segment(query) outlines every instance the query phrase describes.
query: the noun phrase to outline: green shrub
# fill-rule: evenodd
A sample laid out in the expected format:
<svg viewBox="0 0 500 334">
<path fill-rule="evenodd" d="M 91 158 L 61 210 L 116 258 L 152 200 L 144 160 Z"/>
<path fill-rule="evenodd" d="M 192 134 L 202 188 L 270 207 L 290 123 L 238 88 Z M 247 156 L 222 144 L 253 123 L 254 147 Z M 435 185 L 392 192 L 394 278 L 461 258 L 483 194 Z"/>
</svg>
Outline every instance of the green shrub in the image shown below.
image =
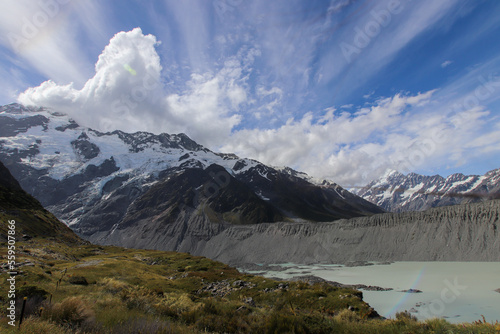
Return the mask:
<svg viewBox="0 0 500 334">
<path fill-rule="evenodd" d="M 418 321 L 417 317 L 413 315 L 409 312 L 407 311 L 403 311 L 405 312 L 399 312 L 395 314 L 395 319 L 405 323 L 411 322 L 415 322 Z"/>
<path fill-rule="evenodd" d="M 259 331 L 260 332 L 268 334 L 289 333 L 294 333 L 298 334 L 305 333 L 309 333 L 308 328 L 302 317 L 297 316 L 283 312 L 277 312 L 275 311 L 267 318 L 263 326 Z"/>
<path fill-rule="evenodd" d="M 348 322 L 350 323 L 362 321 L 358 313 L 355 312 L 348 309 L 343 309 L 334 317 L 337 321 L 342 322 Z"/>
<path fill-rule="evenodd" d="M 20 287 L 16 294 L 16 309 L 19 317 L 21 307 L 22 309 L 23 300 L 26 296 L 27 299 L 25 304 L 25 308 L 24 315 L 26 317 L 33 315 L 38 315 L 43 304 L 49 294 L 48 292 L 43 289 L 30 285 L 26 285 Z"/>
</svg>

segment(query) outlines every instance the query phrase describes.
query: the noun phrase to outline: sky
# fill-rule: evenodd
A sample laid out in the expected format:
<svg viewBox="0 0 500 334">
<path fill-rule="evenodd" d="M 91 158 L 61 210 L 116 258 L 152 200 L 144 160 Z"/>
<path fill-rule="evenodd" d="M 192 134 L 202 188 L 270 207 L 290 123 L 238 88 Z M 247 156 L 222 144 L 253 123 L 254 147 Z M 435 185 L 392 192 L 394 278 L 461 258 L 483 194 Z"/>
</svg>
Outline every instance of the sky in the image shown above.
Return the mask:
<svg viewBox="0 0 500 334">
<path fill-rule="evenodd" d="M 391 170 L 446 176 L 453 173 L 482 174 L 500 166 L 500 1 L 432 0 L 162 0 L 2 0 L 0 14 L 0 104 L 18 103 L 40 106 L 67 113 L 80 124 L 101 131 L 147 131 L 155 133 L 184 133 L 213 151 L 234 153 L 274 166 L 289 166 L 318 178 L 328 179 L 347 187 L 365 184 Z"/>
</svg>

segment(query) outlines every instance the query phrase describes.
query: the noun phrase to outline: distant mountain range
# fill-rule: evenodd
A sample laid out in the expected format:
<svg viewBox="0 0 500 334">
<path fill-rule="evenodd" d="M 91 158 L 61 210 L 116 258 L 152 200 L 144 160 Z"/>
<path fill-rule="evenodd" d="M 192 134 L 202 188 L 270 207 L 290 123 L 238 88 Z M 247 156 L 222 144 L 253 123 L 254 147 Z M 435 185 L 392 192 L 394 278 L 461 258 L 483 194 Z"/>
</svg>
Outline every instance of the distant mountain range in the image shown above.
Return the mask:
<svg viewBox="0 0 500 334">
<path fill-rule="evenodd" d="M 500 198 L 500 169 L 495 169 L 481 176 L 475 175 L 452 174 L 446 178 L 438 175 L 432 176 L 427 176 L 411 173 L 404 175 L 396 171 L 390 171 L 378 180 L 373 181 L 363 188 L 350 190 L 354 193 L 390 212 L 420 211 L 435 207 L 468 203 L 474 203 L 486 200 Z"/>
<path fill-rule="evenodd" d="M 202 235 L 205 229 L 217 229 L 219 224 L 253 224 L 282 221 L 332 221 L 338 219 L 370 215 L 383 212 L 379 207 L 330 182 L 315 183 L 306 175 L 288 168 L 274 168 L 253 160 L 240 158 L 233 154 L 216 153 L 196 143 L 184 134 L 155 134 L 140 132 L 131 134 L 120 131 L 104 133 L 83 127 L 64 114 L 42 108 L 27 108 L 17 103 L 0 107 L 0 159 L 20 182 L 21 186 L 81 236 L 92 241 L 104 243 L 127 229 L 127 234 L 134 233 L 139 239 L 144 230 L 157 229 L 156 237 L 161 239 L 165 233 L 165 226 L 176 223 L 185 226 L 171 233 L 184 233 L 182 229 L 195 228 Z"/>
</svg>

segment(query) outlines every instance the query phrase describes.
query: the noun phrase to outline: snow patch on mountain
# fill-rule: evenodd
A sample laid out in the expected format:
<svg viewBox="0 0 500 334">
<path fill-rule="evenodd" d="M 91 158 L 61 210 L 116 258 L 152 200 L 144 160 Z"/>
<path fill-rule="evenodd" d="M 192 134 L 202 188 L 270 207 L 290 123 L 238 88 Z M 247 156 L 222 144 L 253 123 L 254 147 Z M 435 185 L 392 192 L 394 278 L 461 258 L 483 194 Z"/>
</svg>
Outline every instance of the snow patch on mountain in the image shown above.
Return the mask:
<svg viewBox="0 0 500 334">
<path fill-rule="evenodd" d="M 171 141 L 178 144 L 178 148 L 168 146 L 158 142 L 156 136 L 148 133 L 140 132 L 133 134 L 133 140 L 139 142 L 136 146 L 126 142 L 120 132 L 103 133 L 79 126 L 68 126 L 76 123 L 66 115 L 55 113 L 43 108 L 25 108 L 15 104 L 8 109 L 6 105 L 0 109 L 0 115 L 19 120 L 39 115 L 46 117 L 50 121 L 44 126 L 35 126 L 28 128 L 26 132 L 19 132 L 15 137 L 0 137 L 2 151 L 9 155 L 13 155 L 22 151 L 27 151 L 34 146 L 38 152 L 21 158 L 22 163 L 28 164 L 32 167 L 39 170 L 46 169 L 50 178 L 61 180 L 71 175 L 83 172 L 89 165 L 99 166 L 112 157 L 122 173 L 148 174 L 174 167 L 181 166 L 185 161 L 181 157 L 188 155 L 189 159 L 194 159 L 197 164 L 205 168 L 215 163 L 220 165 L 235 173 L 243 173 L 259 163 L 249 159 L 240 159 L 234 155 L 225 155 L 221 156 L 207 149 L 193 151 L 182 147 L 182 137 L 175 135 L 171 135 Z M 96 157 L 88 159 L 78 153 L 71 144 L 78 140 L 84 140 L 98 147 L 100 151 Z M 238 161 L 244 162 L 244 167 L 238 170 L 233 170 Z"/>
</svg>

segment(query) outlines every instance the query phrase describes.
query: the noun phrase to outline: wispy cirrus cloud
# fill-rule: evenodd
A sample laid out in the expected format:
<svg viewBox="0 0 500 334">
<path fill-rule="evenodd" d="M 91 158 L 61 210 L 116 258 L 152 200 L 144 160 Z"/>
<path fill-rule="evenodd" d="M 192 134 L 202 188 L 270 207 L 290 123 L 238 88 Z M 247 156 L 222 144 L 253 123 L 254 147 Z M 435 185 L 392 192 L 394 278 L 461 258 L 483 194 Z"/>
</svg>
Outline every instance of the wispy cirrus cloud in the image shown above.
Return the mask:
<svg viewBox="0 0 500 334">
<path fill-rule="evenodd" d="M 83 4 L 77 1 L 43 1 L 35 2 L 27 0 L 7 0 L 2 2 L 2 10 L 0 14 L 0 44 L 4 52 L 12 56 L 21 58 L 25 67 L 57 82 L 64 83 L 72 82 L 78 86 L 85 82 L 93 67 L 87 56 L 86 52 L 82 52 L 82 46 L 75 37 L 84 35 L 88 36 L 88 41 L 101 41 L 109 39 L 105 32 L 109 28 L 102 16 L 103 10 L 97 1 L 91 0 Z"/>
</svg>

